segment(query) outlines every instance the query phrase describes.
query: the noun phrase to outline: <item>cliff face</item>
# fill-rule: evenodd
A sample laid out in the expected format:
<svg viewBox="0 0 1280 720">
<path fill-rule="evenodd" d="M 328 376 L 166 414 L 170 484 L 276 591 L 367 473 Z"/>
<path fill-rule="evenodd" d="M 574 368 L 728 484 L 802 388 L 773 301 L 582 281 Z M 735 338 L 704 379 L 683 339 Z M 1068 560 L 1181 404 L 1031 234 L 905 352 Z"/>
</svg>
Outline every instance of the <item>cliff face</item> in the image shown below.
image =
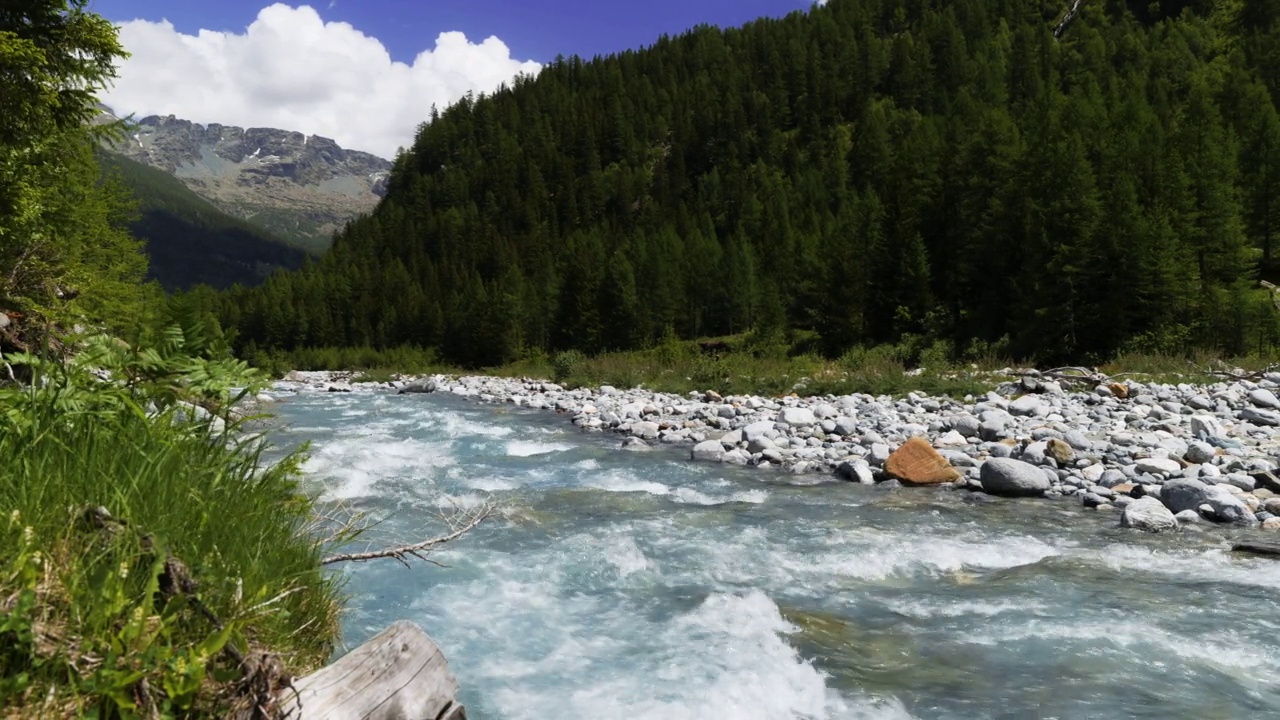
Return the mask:
<svg viewBox="0 0 1280 720">
<path fill-rule="evenodd" d="M 188 187 L 232 215 L 254 223 L 295 244 L 317 252 L 327 247 L 332 233 L 358 214 L 373 210 L 384 190 L 391 163 L 368 153 L 343 149 L 331 139 L 278 129 L 237 127 L 218 124 L 202 125 L 173 117 L 150 116 L 139 120 L 128 136 L 110 147 L 111 151 L 173 174 Z"/>
</svg>

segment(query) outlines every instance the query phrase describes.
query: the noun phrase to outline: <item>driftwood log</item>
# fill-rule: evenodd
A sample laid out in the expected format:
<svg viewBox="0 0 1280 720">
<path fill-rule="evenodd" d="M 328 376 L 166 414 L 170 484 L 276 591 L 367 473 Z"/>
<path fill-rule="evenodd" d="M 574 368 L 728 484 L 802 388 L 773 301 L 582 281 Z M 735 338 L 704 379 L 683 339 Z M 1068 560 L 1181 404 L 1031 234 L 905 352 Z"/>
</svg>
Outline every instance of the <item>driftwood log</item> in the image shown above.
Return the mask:
<svg viewBox="0 0 1280 720">
<path fill-rule="evenodd" d="M 1271 556 L 1280 556 L 1280 543 L 1270 542 L 1251 541 L 1249 542 L 1243 542 L 1233 545 L 1232 550 L 1234 552 Z"/>
<path fill-rule="evenodd" d="M 294 682 L 294 690 L 284 690 L 280 702 L 285 717 L 295 720 L 466 720 L 465 710 L 454 698 L 459 687 L 440 650 L 418 625 L 407 621 L 399 621 L 329 666 Z"/>
</svg>

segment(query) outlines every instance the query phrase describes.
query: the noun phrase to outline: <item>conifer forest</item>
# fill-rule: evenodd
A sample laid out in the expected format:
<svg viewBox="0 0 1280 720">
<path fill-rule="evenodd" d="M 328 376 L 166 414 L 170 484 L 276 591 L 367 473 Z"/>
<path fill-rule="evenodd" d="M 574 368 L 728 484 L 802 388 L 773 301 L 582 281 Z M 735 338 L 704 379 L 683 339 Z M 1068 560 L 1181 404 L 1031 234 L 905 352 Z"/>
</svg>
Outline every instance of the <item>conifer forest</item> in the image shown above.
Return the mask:
<svg viewBox="0 0 1280 720">
<path fill-rule="evenodd" d="M 350 223 L 318 262 L 213 300 L 243 350 L 346 346 L 435 348 L 443 359 L 468 367 L 504 363 L 531 351 L 599 352 L 649 347 L 662 340 L 754 333 L 806 338 L 828 355 L 917 335 L 948 343 L 957 355 L 977 345 L 1035 361 L 1098 361 L 1126 349 L 1176 353 L 1201 348 L 1236 354 L 1265 350 L 1280 342 L 1280 315 L 1260 283 L 1280 269 L 1280 0 L 1027 2 L 1010 0 L 833 0 L 822 6 L 734 29 L 702 27 L 617 56 L 558 58 L 536 76 L 434 112 L 396 160 L 387 196 L 375 212 Z"/>
</svg>

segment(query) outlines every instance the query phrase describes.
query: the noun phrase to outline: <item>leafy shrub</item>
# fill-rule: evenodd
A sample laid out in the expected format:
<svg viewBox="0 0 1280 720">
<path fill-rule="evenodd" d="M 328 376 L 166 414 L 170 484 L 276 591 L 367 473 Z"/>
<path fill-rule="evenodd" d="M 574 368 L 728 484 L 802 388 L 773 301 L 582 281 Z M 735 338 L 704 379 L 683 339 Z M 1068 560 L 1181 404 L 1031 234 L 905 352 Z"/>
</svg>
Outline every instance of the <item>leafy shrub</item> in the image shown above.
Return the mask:
<svg viewBox="0 0 1280 720">
<path fill-rule="evenodd" d="M 575 350 L 559 351 L 551 358 L 552 380 L 558 383 L 563 383 L 573 376 L 586 359 L 581 352 Z"/>
<path fill-rule="evenodd" d="M 6 355 L 3 362 L 29 368 L 36 381 L 0 387 L 0 541 L 7 550 L 0 558 L 0 705 L 19 715 L 121 717 L 225 717 L 237 699 L 242 657 L 258 649 L 278 653 L 295 673 L 304 673 L 328 659 L 338 628 L 339 595 L 335 580 L 320 570 L 322 542 L 310 532 L 311 504 L 297 492 L 297 454 L 269 466 L 263 459 L 263 439 L 244 435 L 234 412 L 237 398 L 257 388 L 262 377 L 239 361 L 188 356 L 183 329 L 170 327 L 157 347 L 137 348 L 106 337 L 87 338 L 82 352 L 66 363 L 22 355 Z"/>
</svg>

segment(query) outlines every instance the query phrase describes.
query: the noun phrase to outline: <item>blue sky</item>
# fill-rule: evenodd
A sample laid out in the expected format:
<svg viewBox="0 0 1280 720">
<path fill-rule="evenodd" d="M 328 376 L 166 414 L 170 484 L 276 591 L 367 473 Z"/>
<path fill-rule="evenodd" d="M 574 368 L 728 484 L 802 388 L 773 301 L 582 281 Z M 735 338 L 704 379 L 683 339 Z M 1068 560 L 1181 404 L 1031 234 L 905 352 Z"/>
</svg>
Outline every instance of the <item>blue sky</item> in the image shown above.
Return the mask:
<svg viewBox="0 0 1280 720">
<path fill-rule="evenodd" d="M 102 97 L 118 114 L 169 115 L 201 123 L 280 128 L 329 137 L 346 147 L 389 157 L 408 145 L 433 105 L 443 109 L 469 92 L 489 92 L 518 74 L 534 75 L 558 55 L 603 55 L 650 44 L 662 34 L 677 34 L 700 22 L 732 27 L 758 17 L 808 9 L 810 0 L 652 0 L 636 3 L 591 2 L 580 0 L 323 0 L 313 5 L 255 0 L 93 0 L 91 9 L 119 25 L 121 42 L 133 56 L 121 64 L 116 82 Z"/>
<path fill-rule="evenodd" d="M 493 35 L 503 40 L 517 58 L 547 62 L 559 54 L 589 57 L 647 45 L 664 33 L 675 34 L 701 22 L 725 26 L 739 25 L 759 16 L 778 16 L 810 6 L 809 0 L 649 0 L 645 2 L 603 2 L 587 0 L 340 0 L 331 4 L 326 0 L 310 3 L 325 20 L 345 22 L 381 40 L 397 61 L 409 62 L 442 31 L 459 30 L 475 41 Z M 178 30 L 189 34 L 201 29 L 239 32 L 249 25 L 268 2 L 261 0 L 94 0 L 92 9 L 112 21 L 169 19 Z"/>
</svg>

